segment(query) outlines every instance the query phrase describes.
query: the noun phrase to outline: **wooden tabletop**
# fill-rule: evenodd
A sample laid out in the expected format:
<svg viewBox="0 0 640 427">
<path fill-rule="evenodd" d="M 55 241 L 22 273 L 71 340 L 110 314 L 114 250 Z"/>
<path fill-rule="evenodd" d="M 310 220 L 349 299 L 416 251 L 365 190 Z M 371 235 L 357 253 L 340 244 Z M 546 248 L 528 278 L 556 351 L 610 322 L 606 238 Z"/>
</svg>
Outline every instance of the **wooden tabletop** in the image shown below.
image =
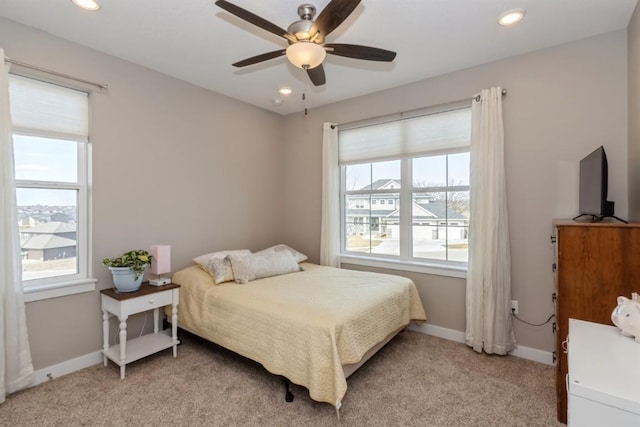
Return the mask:
<svg viewBox="0 0 640 427">
<path fill-rule="evenodd" d="M 592 222 L 588 220 L 555 219 L 552 222 L 554 226 L 565 226 L 588 227 L 613 227 L 632 228 L 636 228 L 640 227 L 640 223 L 638 222 L 625 223 L 609 218 L 605 218 L 604 220 L 596 222 Z"/>
<path fill-rule="evenodd" d="M 151 285 L 147 282 L 143 282 L 139 290 L 132 292 L 117 292 L 114 288 L 104 289 L 100 291 L 101 293 L 119 301 L 121 301 L 146 295 L 181 287 L 177 284 L 171 283 L 165 285 L 157 286 Z"/>
</svg>

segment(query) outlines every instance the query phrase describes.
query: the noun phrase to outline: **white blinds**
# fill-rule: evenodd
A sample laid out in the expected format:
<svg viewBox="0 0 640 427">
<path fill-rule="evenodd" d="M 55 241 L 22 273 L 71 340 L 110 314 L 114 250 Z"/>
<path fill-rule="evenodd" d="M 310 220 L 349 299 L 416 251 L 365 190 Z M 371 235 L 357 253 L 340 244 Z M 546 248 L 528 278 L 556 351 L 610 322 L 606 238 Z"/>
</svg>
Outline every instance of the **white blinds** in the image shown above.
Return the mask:
<svg viewBox="0 0 640 427">
<path fill-rule="evenodd" d="M 12 121 L 14 131 L 37 135 L 82 141 L 88 141 L 88 97 L 87 93 L 32 79 L 14 75 L 10 75 L 10 101 Z"/>
<path fill-rule="evenodd" d="M 471 107 L 383 123 L 339 131 L 339 164 L 356 163 L 419 155 L 441 150 L 448 150 L 469 146 L 470 141 Z"/>
</svg>

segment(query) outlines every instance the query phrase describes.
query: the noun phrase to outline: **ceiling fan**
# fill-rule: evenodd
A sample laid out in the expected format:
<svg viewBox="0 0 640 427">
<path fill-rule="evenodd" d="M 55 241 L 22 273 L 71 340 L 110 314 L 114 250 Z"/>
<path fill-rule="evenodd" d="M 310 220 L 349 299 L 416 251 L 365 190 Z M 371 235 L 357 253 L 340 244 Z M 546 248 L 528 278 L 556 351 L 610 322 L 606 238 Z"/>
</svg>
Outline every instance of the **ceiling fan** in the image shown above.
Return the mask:
<svg viewBox="0 0 640 427">
<path fill-rule="evenodd" d="M 320 86 L 326 83 L 325 71 L 322 64 L 327 53 L 340 56 L 364 60 L 390 62 L 394 60 L 396 53 L 388 50 L 360 45 L 332 43 L 324 43 L 325 38 L 345 20 L 362 0 L 331 0 L 327 6 L 323 9 L 315 20 L 316 8 L 310 4 L 301 4 L 297 10 L 300 20 L 294 22 L 285 30 L 266 20 L 225 0 L 217 0 L 215 4 L 235 16 L 285 39 L 290 45 L 286 48 L 262 54 L 231 64 L 236 67 L 243 67 L 286 55 L 292 64 L 306 71 L 310 79 L 315 86 Z"/>
</svg>

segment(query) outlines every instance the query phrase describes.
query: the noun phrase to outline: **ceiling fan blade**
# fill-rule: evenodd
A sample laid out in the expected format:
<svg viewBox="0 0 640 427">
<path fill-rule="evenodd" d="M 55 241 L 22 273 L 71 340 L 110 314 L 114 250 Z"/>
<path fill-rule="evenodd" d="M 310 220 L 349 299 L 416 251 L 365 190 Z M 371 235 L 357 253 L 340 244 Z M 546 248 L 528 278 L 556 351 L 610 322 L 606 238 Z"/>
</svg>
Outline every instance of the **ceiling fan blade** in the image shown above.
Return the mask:
<svg viewBox="0 0 640 427">
<path fill-rule="evenodd" d="M 315 35 L 315 41 L 318 43 L 322 43 L 325 37 L 341 24 L 353 11 L 357 7 L 361 0 L 331 0 L 329 4 L 321 11 L 311 28 L 309 33 L 312 40 Z"/>
<path fill-rule="evenodd" d="M 314 86 L 323 86 L 326 82 L 326 78 L 324 69 L 322 63 L 320 65 L 312 69 L 307 69 L 307 73 Z"/>
<path fill-rule="evenodd" d="M 215 4 L 233 15 L 276 35 L 284 38 L 294 43 L 297 41 L 295 36 L 287 31 L 268 21 L 246 10 L 224 0 L 217 0 Z"/>
<path fill-rule="evenodd" d="M 372 47 L 349 44 L 325 44 L 324 46 L 329 54 L 347 57 L 357 59 L 376 61 L 389 62 L 393 61 L 396 56 L 396 52 Z"/>
<path fill-rule="evenodd" d="M 280 50 L 269 52 L 259 55 L 242 60 L 232 64 L 235 67 L 243 67 L 261 62 L 281 56 L 286 55 L 286 50 L 280 48 Z"/>
</svg>

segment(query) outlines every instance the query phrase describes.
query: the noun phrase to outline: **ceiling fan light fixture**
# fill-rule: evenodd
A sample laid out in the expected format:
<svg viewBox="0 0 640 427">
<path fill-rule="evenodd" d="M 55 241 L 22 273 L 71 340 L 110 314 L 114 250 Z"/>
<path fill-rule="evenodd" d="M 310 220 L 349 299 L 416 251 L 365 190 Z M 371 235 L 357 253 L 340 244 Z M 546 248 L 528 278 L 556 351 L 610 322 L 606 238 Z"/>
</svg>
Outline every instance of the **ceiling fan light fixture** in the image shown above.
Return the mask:
<svg viewBox="0 0 640 427">
<path fill-rule="evenodd" d="M 315 16 L 316 10 L 314 6 L 310 4 L 303 4 L 298 7 L 298 15 L 302 18 L 298 21 L 294 22 L 288 27 L 287 31 L 292 34 L 294 34 L 297 40 L 302 40 L 309 41 L 311 36 L 310 32 L 313 25 L 313 17 Z"/>
<path fill-rule="evenodd" d="M 498 19 L 499 25 L 504 26 L 508 26 L 513 25 L 519 22 L 523 19 L 526 14 L 526 10 L 522 9 L 515 9 L 504 12 Z"/>
<path fill-rule="evenodd" d="M 101 7 L 99 3 L 95 0 L 71 0 L 75 5 L 85 10 L 92 11 L 96 11 L 100 9 Z"/>
<path fill-rule="evenodd" d="M 311 28 L 313 24 L 313 21 L 300 20 L 293 23 L 288 27 L 287 31 L 295 36 L 297 40 L 302 41 L 310 41 L 310 34 Z"/>
<path fill-rule="evenodd" d="M 297 67 L 305 69 L 312 69 L 322 64 L 326 56 L 326 52 L 324 48 L 316 43 L 305 41 L 300 41 L 289 46 L 286 50 L 286 56 L 291 63 Z"/>
</svg>

